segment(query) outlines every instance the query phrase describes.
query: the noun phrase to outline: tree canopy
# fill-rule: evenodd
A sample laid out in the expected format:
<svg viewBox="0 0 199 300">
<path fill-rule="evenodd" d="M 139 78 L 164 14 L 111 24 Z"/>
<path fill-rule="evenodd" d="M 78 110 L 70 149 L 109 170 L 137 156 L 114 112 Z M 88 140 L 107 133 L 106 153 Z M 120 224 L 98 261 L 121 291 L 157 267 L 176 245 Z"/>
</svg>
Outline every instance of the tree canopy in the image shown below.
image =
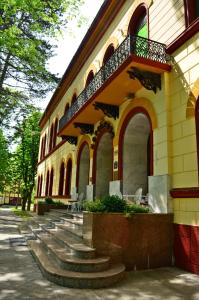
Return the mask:
<svg viewBox="0 0 199 300">
<path fill-rule="evenodd" d="M 6 118 L 13 110 L 13 108 L 24 106 L 34 97 L 45 97 L 47 92 L 55 87 L 59 80 L 57 75 L 50 72 L 47 65 L 49 58 L 53 56 L 55 47 L 52 41 L 66 25 L 69 20 L 78 15 L 79 7 L 84 0 L 2 0 L 0 2 L 0 104 L 0 125 L 5 125 Z"/>
</svg>

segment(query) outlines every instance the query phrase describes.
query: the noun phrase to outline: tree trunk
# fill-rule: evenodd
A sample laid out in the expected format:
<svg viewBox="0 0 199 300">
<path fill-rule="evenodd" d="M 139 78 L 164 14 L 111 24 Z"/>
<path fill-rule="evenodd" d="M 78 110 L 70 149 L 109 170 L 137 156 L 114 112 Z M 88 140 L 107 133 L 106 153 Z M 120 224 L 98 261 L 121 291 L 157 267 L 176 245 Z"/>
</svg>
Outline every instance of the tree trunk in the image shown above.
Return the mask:
<svg viewBox="0 0 199 300">
<path fill-rule="evenodd" d="M 31 193 L 28 197 L 27 210 L 28 211 L 30 211 L 31 203 Z"/>
<path fill-rule="evenodd" d="M 4 90 L 3 89 L 3 84 L 6 77 L 9 65 L 9 60 L 11 56 L 11 55 L 9 52 L 6 57 L 5 62 L 3 67 L 2 72 L 0 76 L 0 91 Z"/>
<path fill-rule="evenodd" d="M 23 198 L 22 201 L 22 211 L 25 211 L 26 208 L 27 198 Z"/>
</svg>

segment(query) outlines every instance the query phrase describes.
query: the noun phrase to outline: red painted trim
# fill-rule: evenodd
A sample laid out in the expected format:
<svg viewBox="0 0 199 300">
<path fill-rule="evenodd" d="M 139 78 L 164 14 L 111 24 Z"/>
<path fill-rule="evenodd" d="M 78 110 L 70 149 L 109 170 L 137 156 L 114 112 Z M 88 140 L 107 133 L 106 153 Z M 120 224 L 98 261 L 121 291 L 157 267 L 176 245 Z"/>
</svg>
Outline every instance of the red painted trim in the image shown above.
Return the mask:
<svg viewBox="0 0 199 300">
<path fill-rule="evenodd" d="M 77 152 L 77 164 L 76 179 L 76 187 L 78 192 L 79 180 L 79 175 L 80 165 L 81 155 L 84 148 L 86 146 L 88 147 L 89 155 L 89 170 L 88 179 L 88 183 L 89 185 L 90 169 L 90 156 L 89 145 L 85 140 L 80 146 Z M 85 175 L 86 177 L 86 174 Z"/>
<path fill-rule="evenodd" d="M 58 149 L 65 143 L 66 143 L 66 141 L 62 141 L 53 149 L 52 150 L 52 151 L 47 154 L 43 159 L 38 162 L 37 166 L 41 164 L 43 162 L 54 152 Z"/>
<path fill-rule="evenodd" d="M 97 151 L 100 140 L 105 133 L 109 133 L 109 130 L 105 128 L 103 129 L 102 129 L 100 133 L 97 135 L 95 144 L 93 154 L 93 162 L 92 179 L 92 184 L 95 184 L 96 183 L 96 179 L 97 163 Z M 113 139 L 112 140 L 112 177 L 111 181 L 113 178 L 113 160 L 114 154 Z"/>
<path fill-rule="evenodd" d="M 198 180 L 199 178 L 199 96 L 196 102 L 195 110 L 195 114 L 196 130 L 196 135 L 197 149 L 197 153 L 198 169 Z"/>
<path fill-rule="evenodd" d="M 152 125 L 150 117 L 147 111 L 142 107 L 137 107 L 135 108 L 134 108 L 127 114 L 121 128 L 119 135 L 119 140 L 118 151 L 119 155 L 118 160 L 118 178 L 119 180 L 123 180 L 123 150 L 124 136 L 125 132 L 130 120 L 132 119 L 132 117 L 139 113 L 142 113 L 148 118 L 150 126 L 151 133 L 150 134 L 150 175 L 153 175 L 153 136 Z"/>
<path fill-rule="evenodd" d="M 58 119 L 56 118 L 54 125 L 53 140 L 52 145 L 53 149 L 56 145 L 57 132 L 58 126 Z"/>
<path fill-rule="evenodd" d="M 199 1 L 197 0 L 184 0 L 184 4 L 185 16 L 185 22 L 187 28 L 195 19 L 196 17 L 196 1 Z"/>
<path fill-rule="evenodd" d="M 191 23 L 189 27 L 188 27 L 171 43 L 167 46 L 166 50 L 168 54 L 171 54 L 181 46 L 188 40 L 193 36 L 199 31 L 199 18 L 198 18 L 193 22 Z"/>
<path fill-rule="evenodd" d="M 199 187 L 191 187 L 189 188 L 175 188 L 171 190 L 170 191 L 171 196 L 174 198 L 198 198 L 199 196 Z"/>
</svg>

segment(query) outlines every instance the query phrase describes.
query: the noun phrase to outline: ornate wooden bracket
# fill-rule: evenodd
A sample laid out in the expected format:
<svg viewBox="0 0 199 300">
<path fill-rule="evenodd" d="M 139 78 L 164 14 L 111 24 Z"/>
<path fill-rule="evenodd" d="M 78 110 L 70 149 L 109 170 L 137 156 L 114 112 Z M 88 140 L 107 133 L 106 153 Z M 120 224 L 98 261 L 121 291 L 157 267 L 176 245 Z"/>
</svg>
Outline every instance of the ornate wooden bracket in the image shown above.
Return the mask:
<svg viewBox="0 0 199 300">
<path fill-rule="evenodd" d="M 96 141 L 97 141 L 97 137 L 103 129 L 104 130 L 105 130 L 110 133 L 112 138 L 115 136 L 113 127 L 112 127 L 111 123 L 110 123 L 106 121 L 101 121 L 97 129 L 94 133 L 95 135 L 92 139 L 92 141 L 91 148 L 94 149 Z"/>
<path fill-rule="evenodd" d="M 152 72 L 140 70 L 139 69 L 135 67 L 131 67 L 131 69 L 127 71 L 131 79 L 138 79 L 140 82 L 146 89 L 151 90 L 155 93 L 157 92 L 157 89 L 158 87 L 161 91 L 161 75 Z"/>
<path fill-rule="evenodd" d="M 62 137 L 61 135 L 62 140 L 64 140 L 73 145 L 77 145 L 77 139 L 79 139 L 75 136 L 67 136 L 63 135 Z"/>
<path fill-rule="evenodd" d="M 96 102 L 92 105 L 94 106 L 96 110 L 102 110 L 103 113 L 107 116 L 111 118 L 114 118 L 116 120 L 119 116 L 119 107 L 116 105 L 112 105 L 99 102 Z"/>
<path fill-rule="evenodd" d="M 80 128 L 81 132 L 81 134 L 93 134 L 94 130 L 94 126 L 93 124 L 83 123 L 74 123 L 74 127 L 76 128 Z"/>
</svg>

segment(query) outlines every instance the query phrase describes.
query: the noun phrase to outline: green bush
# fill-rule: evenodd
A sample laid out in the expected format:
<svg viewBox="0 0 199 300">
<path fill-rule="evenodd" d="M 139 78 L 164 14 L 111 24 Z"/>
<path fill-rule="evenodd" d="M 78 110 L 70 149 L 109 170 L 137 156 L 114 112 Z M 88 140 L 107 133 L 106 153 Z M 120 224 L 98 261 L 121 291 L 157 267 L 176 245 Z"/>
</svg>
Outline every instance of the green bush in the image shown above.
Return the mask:
<svg viewBox="0 0 199 300">
<path fill-rule="evenodd" d="M 42 205 L 46 204 L 45 201 L 39 200 L 37 203 L 37 204 Z"/>
<path fill-rule="evenodd" d="M 126 207 L 125 213 L 128 215 L 131 215 L 137 213 L 147 213 L 149 212 L 149 208 L 148 207 L 144 207 L 140 205 L 132 204 L 128 204 Z"/>
<path fill-rule="evenodd" d="M 105 211 L 108 212 L 124 212 L 127 204 L 125 200 L 116 195 L 108 196 L 110 195 L 103 197 L 102 200 L 101 200 L 105 208 Z"/>
<path fill-rule="evenodd" d="M 85 201 L 83 205 L 84 210 L 91 212 L 101 212 L 99 213 L 108 212 L 116 212 L 125 213 L 127 217 L 133 215 L 131 214 L 140 213 L 146 213 L 150 212 L 148 207 L 144 207 L 140 205 L 132 204 L 128 204 L 125 200 L 120 198 L 119 196 L 114 195 L 112 196 L 106 196 L 101 199 L 98 199 L 94 201 Z"/>
<path fill-rule="evenodd" d="M 48 204 L 54 204 L 55 203 L 53 199 L 49 197 L 46 197 L 45 199 L 45 203 Z"/>
<path fill-rule="evenodd" d="M 94 201 L 86 201 L 83 206 L 86 211 L 95 212 L 124 212 L 127 204 L 126 205 L 126 201 L 120 198 L 119 196 L 114 195 L 112 196 L 106 196 L 101 199 L 98 199 Z"/>
<path fill-rule="evenodd" d="M 84 201 L 83 205 L 83 209 L 90 212 L 105 212 L 105 207 L 102 202 L 102 201 L 98 199 L 94 201 Z"/>
</svg>

